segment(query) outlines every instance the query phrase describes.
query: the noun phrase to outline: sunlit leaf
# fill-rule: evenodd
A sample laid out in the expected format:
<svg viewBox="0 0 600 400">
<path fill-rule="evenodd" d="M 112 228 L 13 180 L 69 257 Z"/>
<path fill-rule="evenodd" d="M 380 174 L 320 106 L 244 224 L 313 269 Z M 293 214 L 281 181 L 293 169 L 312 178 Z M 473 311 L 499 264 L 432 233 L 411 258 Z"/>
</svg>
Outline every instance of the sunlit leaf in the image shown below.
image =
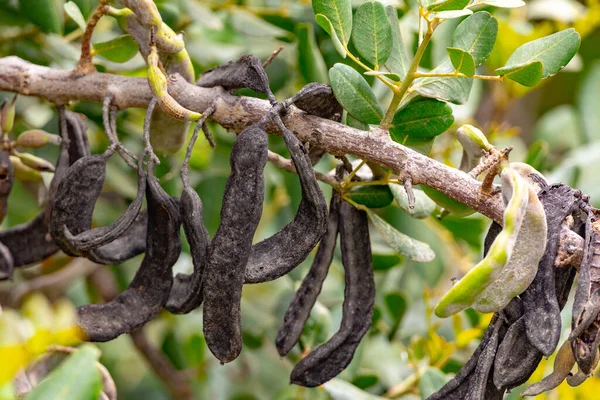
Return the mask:
<svg viewBox="0 0 600 400">
<path fill-rule="evenodd" d="M 356 11 L 354 18 L 352 36 L 353 43 L 360 55 L 365 58 L 368 62 L 375 66 L 383 65 L 387 60 L 391 54 L 393 42 L 392 37 L 392 31 L 388 17 L 382 4 L 375 1 L 370 1 L 362 4 Z"/>
<path fill-rule="evenodd" d="M 496 73 L 501 76 L 504 76 L 527 87 L 532 87 L 537 85 L 543 78 L 544 67 L 541 61 L 534 61 L 529 63 L 517 65 L 507 66 L 502 68 L 496 69 Z"/>
<path fill-rule="evenodd" d="M 381 120 L 383 116 L 383 111 L 376 98 L 371 88 L 361 74 L 348 65 L 337 63 L 329 70 L 329 76 L 332 88 L 336 97 L 345 110 L 355 118 L 362 122 L 372 124 L 378 124 Z"/>
<path fill-rule="evenodd" d="M 428 11 L 437 12 L 445 11 L 460 10 L 464 8 L 469 4 L 470 0 L 442 0 L 429 5 Z"/>
<path fill-rule="evenodd" d="M 455 69 L 464 74 L 468 76 L 473 76 L 475 73 L 475 62 L 471 54 L 459 48 L 455 48 L 449 47 L 447 51 L 451 61 Z"/>
<path fill-rule="evenodd" d="M 392 248 L 399 253 L 406 256 L 415 261 L 422 262 L 426 262 L 431 261 L 435 258 L 435 254 L 428 244 L 421 242 L 398 231 L 374 212 L 367 208 L 367 211 L 369 218 L 379 233 L 386 242 Z"/>
</svg>

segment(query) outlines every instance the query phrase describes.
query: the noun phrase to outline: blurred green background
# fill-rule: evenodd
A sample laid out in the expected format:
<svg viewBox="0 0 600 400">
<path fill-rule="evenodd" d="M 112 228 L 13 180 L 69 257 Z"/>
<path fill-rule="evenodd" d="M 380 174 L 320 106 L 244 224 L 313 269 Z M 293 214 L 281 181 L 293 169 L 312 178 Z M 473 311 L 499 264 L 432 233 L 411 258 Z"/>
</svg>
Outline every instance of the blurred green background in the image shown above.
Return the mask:
<svg viewBox="0 0 600 400">
<path fill-rule="evenodd" d="M 237 400 L 268 399 L 424 399 L 456 372 L 472 352 L 491 317 L 469 310 L 447 320 L 436 319 L 431 309 L 451 284 L 451 277 L 463 274 L 481 258 L 482 239 L 490 221 L 482 216 L 413 219 L 395 203 L 377 212 L 402 232 L 430 244 L 436 253 L 435 261 L 419 264 L 395 254 L 375 231 L 371 229 L 377 296 L 373 324 L 349 367 L 337 378 L 317 390 L 289 385 L 289 372 L 304 350 L 326 341 L 340 326 L 344 279 L 339 250 L 299 345 L 286 358 L 279 358 L 273 342 L 291 297 L 312 262 L 312 256 L 289 275 L 270 283 L 244 286 L 242 305 L 244 348 L 239 359 L 222 367 L 203 344 L 201 310 L 181 317 L 163 313 L 143 329 L 148 339 L 183 375 L 195 398 Z M 583 36 L 579 54 L 561 73 L 532 90 L 511 82 L 476 83 L 468 104 L 455 107 L 455 125 L 437 139 L 429 156 L 456 167 L 462 151 L 453 134 L 457 127 L 468 122 L 479 127 L 496 147 L 514 146 L 511 161 L 526 161 L 547 175 L 549 182 L 564 182 L 590 195 L 593 204 L 600 207 L 600 45 L 600 0 L 532 0 L 522 9 L 489 9 L 500 21 L 498 42 L 482 70 L 487 73 L 501 66 L 518 45 L 572 26 Z M 337 54 L 327 34 L 315 23 L 310 1 L 251 0 L 223 1 L 174 0 L 156 2 L 165 22 L 177 32 L 185 31 L 185 42 L 198 75 L 204 70 L 251 52 L 264 60 L 281 45 L 285 48 L 267 69 L 273 91 L 280 100 L 290 96 L 308 82 L 328 82 L 327 69 L 337 62 L 351 63 Z M 0 56 L 17 56 L 34 63 L 67 70 L 75 67 L 80 53 L 81 27 L 63 11 L 63 0 L 39 0 L 56 11 L 55 25 L 36 14 L 35 8 L 20 9 L 17 1 L 0 0 Z M 170 381 L 159 378 L 126 335 L 100 346 L 102 363 L 109 369 L 118 387 L 119 399 L 168 399 L 177 397 Z M 204 201 L 204 222 L 212 235 L 217 229 L 224 186 L 229 173 L 229 155 L 235 135 L 211 124 L 218 145 L 213 151 L 202 137 L 193 151 L 191 182 Z M 263 217 L 256 235 L 256 241 L 275 233 L 292 219 L 301 197 L 297 176 L 268 165 L 265 171 L 266 191 Z M 104 191 L 93 215 L 98 226 L 115 221 L 136 193 L 136 175 L 117 156 L 110 159 Z M 109 267 L 85 276 L 74 276 L 64 285 L 42 290 L 51 299 L 67 296 L 76 306 L 99 301 L 94 285 L 97 278 L 114 278 L 123 291 L 141 262 L 141 255 L 121 265 Z M 56 107 L 41 99 L 20 96 L 17 102 L 16 134 L 35 127 L 58 133 Z M 10 196 L 8 213 L 3 229 L 33 218 L 38 212 L 39 186 L 17 182 Z M 13 282 L 0 285 L 0 299 L 6 299 L 24 283 L 67 267 L 71 260 L 59 255 L 38 266 L 18 272 Z M 118 133 L 125 146 L 137 154 L 141 149 L 142 109 L 131 109 L 118 113 Z M 71 107 L 87 116 L 92 152 L 102 152 L 109 143 L 101 127 L 101 104 L 80 102 Z M 415 49 L 417 21 L 416 0 L 383 1 L 396 6 L 407 48 Z M 435 66 L 444 55 L 459 19 L 447 21 L 436 32 L 421 67 Z M 185 150 L 163 161 L 157 172 L 166 191 L 177 196 L 182 188 L 179 172 Z M 99 71 L 145 77 L 145 61 L 138 55 L 121 64 L 98 56 L 93 59 Z M 594 399 L 600 389 L 600 380 L 594 377 L 575 390 L 565 384 L 540 399 Z M 103 17 L 94 33 L 93 42 L 103 42 L 123 35 L 113 18 Z M 188 244 L 175 268 L 179 273 L 192 270 Z M 383 105 L 390 101 L 388 89 L 368 77 Z M 75 0 L 85 18 L 94 10 L 97 0 Z M 287 157 L 284 143 L 279 137 L 269 137 L 270 149 Z M 54 162 L 58 149 L 45 147 L 32 153 Z M 327 155 L 315 168 L 326 173 L 335 166 L 335 159 Z M 543 362 L 532 379 L 537 380 L 551 372 L 551 362 Z M 570 321 L 570 307 L 564 308 L 564 322 Z M 0 93 L 2 100 L 13 97 L 10 93 Z M 328 198 L 332 188 L 321 185 Z M 516 388 L 509 398 L 517 398 L 520 390 Z M 20 305 L 18 301 L 2 305 Z"/>
</svg>

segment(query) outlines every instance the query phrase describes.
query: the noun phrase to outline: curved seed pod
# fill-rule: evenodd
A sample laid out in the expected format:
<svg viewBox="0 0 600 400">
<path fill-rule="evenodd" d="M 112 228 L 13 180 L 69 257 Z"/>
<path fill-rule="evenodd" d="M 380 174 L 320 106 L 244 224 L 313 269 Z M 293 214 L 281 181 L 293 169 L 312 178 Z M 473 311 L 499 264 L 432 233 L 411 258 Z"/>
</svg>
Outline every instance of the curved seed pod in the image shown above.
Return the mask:
<svg viewBox="0 0 600 400">
<path fill-rule="evenodd" d="M 530 197 L 527 184 L 513 169 L 505 168 L 502 174 L 502 184 L 503 197 L 509 200 L 504 213 L 504 226 L 502 232 L 496 237 L 486 257 L 453 286 L 450 290 L 440 301 L 435 310 L 436 315 L 443 318 L 455 314 L 476 303 L 482 308 L 486 305 L 480 303 L 480 299 L 493 301 L 494 306 L 499 305 L 504 299 L 491 299 L 485 296 L 486 289 L 496 281 L 509 262 L 525 217 Z M 496 310 L 501 309 L 514 296 L 511 291 L 511 297 Z M 507 282 L 511 285 L 517 282 Z M 544 229 L 544 241 L 546 233 Z"/>
<path fill-rule="evenodd" d="M 575 375 L 569 375 L 566 379 L 569 386 L 574 387 L 579 386 L 589 378 L 591 374 L 587 374 L 579 368 Z M 591 372 L 595 370 L 600 360 L 600 354 L 597 349 L 591 369 Z"/>
<path fill-rule="evenodd" d="M 500 330 L 502 329 L 502 335 L 503 337 L 506 331 L 506 327 L 503 322 L 501 322 L 494 324 L 491 335 L 484 349 L 480 355 L 474 373 L 474 378 L 469 391 L 468 400 L 486 400 L 489 398 L 486 394 L 491 376 L 490 374 L 493 366 L 501 334 Z"/>
<path fill-rule="evenodd" d="M 207 261 L 211 244 L 209 235 L 203 222 L 203 207 L 201 199 L 195 190 L 187 185 L 182 192 L 180 202 L 182 219 L 184 230 L 190 246 L 194 269 L 193 273 L 189 275 L 183 274 L 177 274 L 167 302 L 165 307 L 169 312 L 177 314 L 183 314 L 188 313 L 198 307 L 202 301 L 202 283 L 205 265 Z"/>
<path fill-rule="evenodd" d="M 357 209 L 346 202 L 341 203 L 339 225 L 341 243 L 342 257 L 345 273 L 345 288 L 342 320 L 339 331 L 324 344 L 315 349 L 295 366 L 291 374 L 291 383 L 308 387 L 316 387 L 332 379 L 345 369 L 352 359 L 355 351 L 361 340 L 368 330 L 371 323 L 375 296 L 375 288 L 371 258 L 371 251 L 368 224 L 368 218 L 365 212 Z"/>
<path fill-rule="evenodd" d="M 307 320 L 319 294 L 333 258 L 337 240 L 339 211 L 341 200 L 340 194 L 334 190 L 330 204 L 329 217 L 326 233 L 321 240 L 313 262 L 309 271 L 293 298 L 284 317 L 284 321 L 283 326 L 279 329 L 276 340 L 276 346 L 280 356 L 285 356 L 298 341 Z"/>
<path fill-rule="evenodd" d="M 146 251 L 146 241 L 148 214 L 147 210 L 142 210 L 126 231 L 117 239 L 101 247 L 86 253 L 85 257 L 94 262 L 106 265 L 117 265 Z"/>
<path fill-rule="evenodd" d="M 239 59 L 205 71 L 196 82 L 197 86 L 210 88 L 213 87 L 221 86 L 227 90 L 234 90 L 244 88 L 248 88 L 258 93 L 266 94 L 272 104 L 278 103 L 269 86 L 269 80 L 260 60 L 256 55 L 242 55 Z"/>
<path fill-rule="evenodd" d="M 123 5 L 128 8 L 134 13 L 141 24 L 148 28 L 159 25 L 163 21 L 157 7 L 153 0 L 119 0 Z"/>
<path fill-rule="evenodd" d="M 67 124 L 67 130 L 69 139 L 72 143 L 69 147 L 69 161 L 71 165 L 80 158 L 91 155 L 89 141 L 86 132 L 87 131 L 86 116 L 82 114 L 66 110 L 65 112 L 65 116 Z"/>
<path fill-rule="evenodd" d="M 69 169 L 59 184 L 52 207 L 49 227 L 50 233 L 59 247 L 67 254 L 74 257 L 83 254 L 72 246 L 67 239 L 65 233 L 65 226 L 71 232 L 76 235 L 90 229 L 91 225 L 94 206 L 102 188 L 105 176 L 107 158 L 113 152 L 103 154 L 84 157 L 75 162 Z"/>
<path fill-rule="evenodd" d="M 47 144 L 59 145 L 61 143 L 61 139 L 59 135 L 51 134 L 42 130 L 34 129 L 32 130 L 24 131 L 17 137 L 16 142 L 17 146 L 29 148 L 38 148 L 42 147 Z"/>
<path fill-rule="evenodd" d="M 548 376 L 541 381 L 528 387 L 521 395 L 522 397 L 527 396 L 535 396 L 555 388 L 561 383 L 562 383 L 569 374 L 575 363 L 575 362 L 569 341 L 565 341 L 557 353 L 554 363 L 554 371 Z"/>
<path fill-rule="evenodd" d="M 237 137 L 230 156 L 231 173 L 226 185 L 221 213 L 221 222 L 211 244 L 210 255 L 204 274 L 204 285 L 203 327 L 206 343 L 213 354 L 223 363 L 231 361 L 239 355 L 242 345 L 240 305 L 245 270 L 252 245 L 252 239 L 261 217 L 264 194 L 264 179 L 263 170 L 267 160 L 267 134 L 261 127 L 253 125 L 244 130 Z"/>
<path fill-rule="evenodd" d="M 8 198 L 13 186 L 14 178 L 14 169 L 9 156 L 5 151 L 0 150 L 0 224 L 4 219 L 7 212 L 8 202 Z"/>
<path fill-rule="evenodd" d="M 312 115 L 314 115 L 339 122 L 341 120 L 343 109 L 341 105 L 336 98 L 330 85 L 313 82 L 306 85 L 292 98 L 292 100 L 296 107 Z"/>
<path fill-rule="evenodd" d="M 24 164 L 19 157 L 13 155 L 9 155 L 10 161 L 13 167 L 14 177 L 18 180 L 24 182 L 40 183 L 44 182 L 40 173 L 40 172 Z"/>
<path fill-rule="evenodd" d="M 21 153 L 13 152 L 20 160 L 24 165 L 33 169 L 40 172 L 54 172 L 56 167 L 52 164 L 46 160 L 36 156 L 29 153 Z"/>
<path fill-rule="evenodd" d="M 555 289 L 555 268 L 554 264 L 558 251 L 562 223 L 568 215 L 572 213 L 577 204 L 578 199 L 574 196 L 574 192 L 570 187 L 563 185 L 552 185 L 545 188 L 539 193 L 544 209 L 548 228 L 547 237 L 547 247 L 539 263 L 537 275 L 529 287 L 521 295 L 525 309 L 525 321 L 527 329 L 527 335 L 532 344 L 547 356 L 553 353 L 559 342 L 561 331 L 561 323 L 560 310 Z"/>
<path fill-rule="evenodd" d="M 179 257 L 181 250 L 181 244 L 179 235 L 180 225 L 179 205 L 177 201 L 166 194 L 153 175 L 153 166 L 149 165 L 146 194 L 148 203 L 147 250 L 141 265 L 134 278 L 127 289 L 116 298 L 108 303 L 87 305 L 78 308 L 79 325 L 87 336 L 88 340 L 101 342 L 111 340 L 124 333 L 128 333 L 144 325 L 158 315 L 166 302 L 172 283 L 172 267 Z"/>
<path fill-rule="evenodd" d="M 9 249 L 5 245 L 0 242 L 0 280 L 10 279 L 12 276 L 14 268 L 14 261 L 11 253 Z"/>
<path fill-rule="evenodd" d="M 245 283 L 259 283 L 276 279 L 288 273 L 303 261 L 317 244 L 327 229 L 327 204 L 315 176 L 310 159 L 305 149 L 295 135 L 281 124 L 286 145 L 289 150 L 300 180 L 302 192 L 302 199 L 293 221 L 276 234 L 252 246 L 252 250 L 245 270 Z M 273 248 L 280 249 L 274 252 Z"/>
<path fill-rule="evenodd" d="M 111 225 L 104 227 L 89 229 L 75 235 L 70 232 L 69 227 L 65 224 L 64 231 L 64 239 L 68 244 L 70 248 L 76 249 L 77 252 L 84 253 L 110 243 L 122 235 L 129 227 L 133 222 L 139 213 L 142 203 L 145 191 L 146 183 L 146 174 L 142 171 L 144 157 L 140 155 L 138 165 L 138 182 L 137 195 L 121 217 Z M 90 201 L 91 211 L 92 212 L 96 201 Z M 84 215 L 87 215 L 88 211 L 83 211 Z"/>
</svg>

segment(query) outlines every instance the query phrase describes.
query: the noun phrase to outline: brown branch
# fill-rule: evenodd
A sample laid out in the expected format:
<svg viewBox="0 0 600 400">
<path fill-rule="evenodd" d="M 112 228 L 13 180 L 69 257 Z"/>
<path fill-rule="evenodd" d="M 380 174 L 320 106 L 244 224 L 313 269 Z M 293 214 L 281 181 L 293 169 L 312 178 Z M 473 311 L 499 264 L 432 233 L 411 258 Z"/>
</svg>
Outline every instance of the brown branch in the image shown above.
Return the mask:
<svg viewBox="0 0 600 400">
<path fill-rule="evenodd" d="M 401 177 L 408 173 L 413 184 L 425 184 L 465 204 L 501 224 L 504 209 L 500 194 L 484 195 L 480 193 L 480 182 L 465 173 L 436 161 L 391 140 L 389 135 L 365 132 L 336 122 L 309 115 L 293 107 L 283 119 L 285 124 L 303 142 L 309 142 L 310 146 L 318 147 L 336 156 L 350 154 L 391 169 Z M 17 57 L 0 58 L 0 90 L 41 97 L 58 104 L 63 104 L 73 100 L 82 100 L 100 102 L 110 93 L 114 95 L 113 105 L 121 109 L 133 107 L 146 108 L 153 96 L 146 79 L 102 73 L 97 73 L 81 76 L 69 71 L 62 71 L 32 64 Z M 227 129 L 238 132 L 263 117 L 272 108 L 268 101 L 253 98 L 231 95 L 220 88 L 201 88 L 187 82 L 177 75 L 170 83 L 169 92 L 181 105 L 191 110 L 202 112 L 213 104 L 217 107 L 212 119 Z M 572 243 L 581 243 L 568 253 L 582 253 L 583 239 L 574 233 L 566 232 Z M 278 134 L 279 130 L 274 124 L 267 127 L 269 133 Z"/>
</svg>

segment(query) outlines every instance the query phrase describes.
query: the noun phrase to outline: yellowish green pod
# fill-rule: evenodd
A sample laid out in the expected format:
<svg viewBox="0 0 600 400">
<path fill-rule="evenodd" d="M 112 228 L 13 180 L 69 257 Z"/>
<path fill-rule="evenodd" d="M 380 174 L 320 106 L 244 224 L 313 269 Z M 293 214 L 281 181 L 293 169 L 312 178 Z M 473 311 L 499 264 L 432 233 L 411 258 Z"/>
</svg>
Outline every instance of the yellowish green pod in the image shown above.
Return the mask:
<svg viewBox="0 0 600 400">
<path fill-rule="evenodd" d="M 10 102 L 4 102 L 0 110 L 0 117 L 2 132 L 5 134 L 11 132 L 14 124 L 15 115 L 16 111 L 15 105 L 16 101 L 16 94 Z"/>
<path fill-rule="evenodd" d="M 10 154 L 10 159 L 14 169 L 14 175 L 16 179 L 23 182 L 42 183 L 43 181 L 42 177 L 40 172 L 24 164 L 19 157 Z"/>
</svg>

